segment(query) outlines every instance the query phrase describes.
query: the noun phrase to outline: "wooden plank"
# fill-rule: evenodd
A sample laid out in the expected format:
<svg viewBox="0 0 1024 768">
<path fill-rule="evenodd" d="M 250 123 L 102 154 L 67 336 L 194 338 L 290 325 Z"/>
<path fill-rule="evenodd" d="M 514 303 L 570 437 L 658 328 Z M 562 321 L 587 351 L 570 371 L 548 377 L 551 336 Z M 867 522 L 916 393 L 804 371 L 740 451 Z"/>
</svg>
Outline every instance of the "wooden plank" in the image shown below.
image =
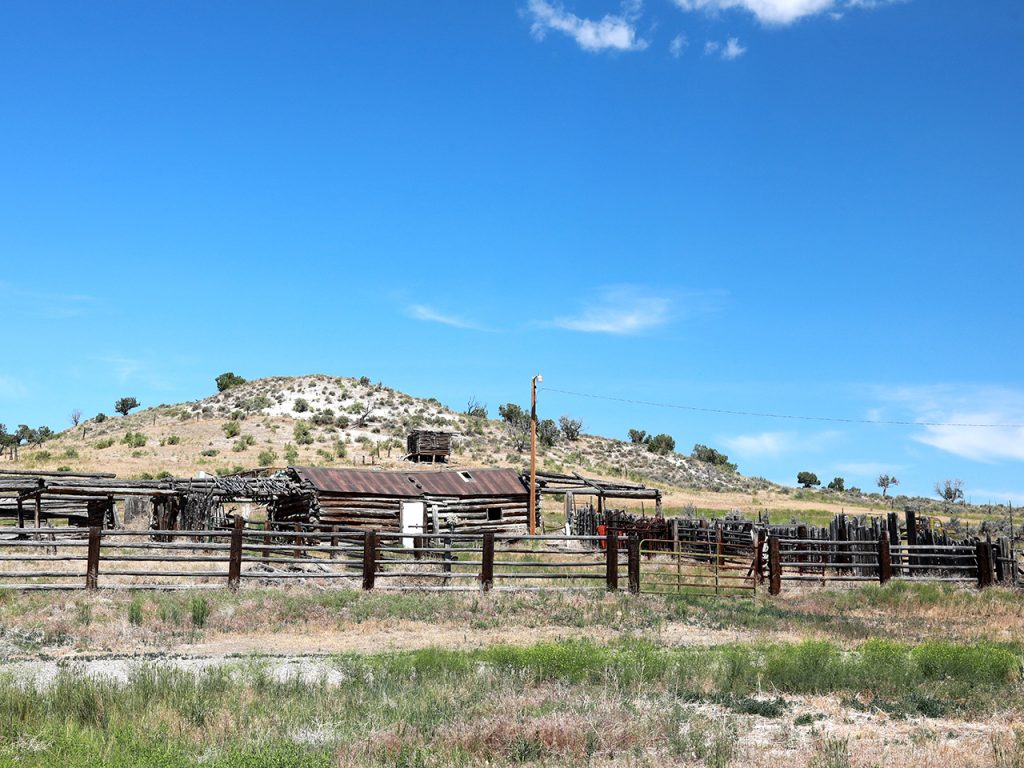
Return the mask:
<svg viewBox="0 0 1024 768">
<path fill-rule="evenodd" d="M 494 547 L 495 539 L 493 533 L 488 532 L 483 534 L 482 543 L 482 561 L 480 577 L 481 587 L 483 591 L 488 591 L 492 588 L 494 579 Z"/>
<path fill-rule="evenodd" d="M 245 521 L 240 515 L 236 515 L 230 541 L 228 579 L 228 585 L 231 590 L 237 590 L 240 583 L 242 552 L 243 532 Z"/>
<path fill-rule="evenodd" d="M 89 529 L 88 540 L 86 580 L 86 589 L 93 590 L 98 589 L 98 575 L 99 569 L 101 528 L 94 526 Z"/>
</svg>

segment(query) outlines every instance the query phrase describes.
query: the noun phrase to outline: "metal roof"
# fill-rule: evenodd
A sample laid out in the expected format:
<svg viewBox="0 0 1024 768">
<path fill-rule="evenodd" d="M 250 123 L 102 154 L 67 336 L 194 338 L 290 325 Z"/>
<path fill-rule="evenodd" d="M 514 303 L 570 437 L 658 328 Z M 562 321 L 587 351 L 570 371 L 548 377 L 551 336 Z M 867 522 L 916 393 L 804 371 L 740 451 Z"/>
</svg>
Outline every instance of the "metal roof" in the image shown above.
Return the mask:
<svg viewBox="0 0 1024 768">
<path fill-rule="evenodd" d="M 414 498 L 426 495 L 463 497 L 490 496 L 528 495 L 528 490 L 514 470 L 508 469 L 476 469 L 433 471 L 396 471 L 322 468 L 310 467 L 291 467 L 301 479 L 307 481 L 319 492 L 336 494 L 388 496 Z"/>
</svg>

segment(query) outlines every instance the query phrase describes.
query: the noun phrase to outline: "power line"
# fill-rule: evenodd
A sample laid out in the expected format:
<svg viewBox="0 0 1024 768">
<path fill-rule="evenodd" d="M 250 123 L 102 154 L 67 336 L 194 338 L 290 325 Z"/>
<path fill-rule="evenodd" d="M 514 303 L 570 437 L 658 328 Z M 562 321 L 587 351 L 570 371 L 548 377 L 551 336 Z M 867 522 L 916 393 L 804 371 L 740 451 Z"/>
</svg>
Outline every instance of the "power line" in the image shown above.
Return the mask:
<svg viewBox="0 0 1024 768">
<path fill-rule="evenodd" d="M 663 403 L 564 390 L 547 387 L 537 387 L 544 391 L 580 397 L 656 407 L 707 413 L 777 419 L 839 423 L 881 425 L 948 427 L 977 428 L 1024 428 L 1024 424 L 960 423 L 892 420 L 874 420 L 832 417 L 798 415 L 732 410 Z"/>
</svg>

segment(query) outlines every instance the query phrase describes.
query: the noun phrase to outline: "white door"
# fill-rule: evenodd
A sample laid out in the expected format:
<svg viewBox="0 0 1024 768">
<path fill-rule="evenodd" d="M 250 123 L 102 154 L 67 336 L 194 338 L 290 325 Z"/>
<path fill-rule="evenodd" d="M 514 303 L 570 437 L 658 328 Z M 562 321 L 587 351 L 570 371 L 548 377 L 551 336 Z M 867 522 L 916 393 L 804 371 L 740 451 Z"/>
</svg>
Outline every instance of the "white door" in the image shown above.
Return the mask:
<svg viewBox="0 0 1024 768">
<path fill-rule="evenodd" d="M 417 536 L 423 534 L 423 529 L 425 510 L 425 504 L 421 501 L 415 502 L 402 502 L 401 509 L 401 526 L 402 532 Z M 411 548 L 415 546 L 413 538 L 403 538 L 402 543 L 404 547 Z"/>
</svg>

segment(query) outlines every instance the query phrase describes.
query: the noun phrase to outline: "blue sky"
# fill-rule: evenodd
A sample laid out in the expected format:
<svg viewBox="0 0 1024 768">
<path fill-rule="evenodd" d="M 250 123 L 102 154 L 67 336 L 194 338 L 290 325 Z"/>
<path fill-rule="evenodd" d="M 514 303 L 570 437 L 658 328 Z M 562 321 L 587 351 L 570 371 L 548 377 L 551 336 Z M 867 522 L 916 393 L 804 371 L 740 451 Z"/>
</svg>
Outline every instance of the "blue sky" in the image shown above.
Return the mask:
<svg viewBox="0 0 1024 768">
<path fill-rule="evenodd" d="M 528 399 L 530 376 L 540 371 L 551 389 L 702 408 L 867 420 L 1024 425 L 1021 287 L 1024 276 L 1024 98 L 1024 11 L 1018 2 L 835 0 L 521 0 L 517 2 L 156 2 L 52 3 L 6 2 L 0 10 L 0 264 L 1 339 L 0 422 L 66 426 L 70 409 L 110 412 L 115 397 L 132 394 L 148 405 L 206 396 L 217 374 L 230 369 L 247 377 L 318 372 L 363 376 L 461 408 L 472 395 L 489 404 Z M 959 477 L 973 501 L 1024 499 L 1024 429 L 906 426 L 786 420 L 655 407 L 541 391 L 541 414 L 581 416 L 589 431 L 622 437 L 630 427 L 672 434 L 683 450 L 700 441 L 727 451 L 744 472 L 792 483 L 799 469 L 869 488 L 880 470 L 900 476 L 903 491 L 929 494 L 936 479 Z"/>
</svg>

